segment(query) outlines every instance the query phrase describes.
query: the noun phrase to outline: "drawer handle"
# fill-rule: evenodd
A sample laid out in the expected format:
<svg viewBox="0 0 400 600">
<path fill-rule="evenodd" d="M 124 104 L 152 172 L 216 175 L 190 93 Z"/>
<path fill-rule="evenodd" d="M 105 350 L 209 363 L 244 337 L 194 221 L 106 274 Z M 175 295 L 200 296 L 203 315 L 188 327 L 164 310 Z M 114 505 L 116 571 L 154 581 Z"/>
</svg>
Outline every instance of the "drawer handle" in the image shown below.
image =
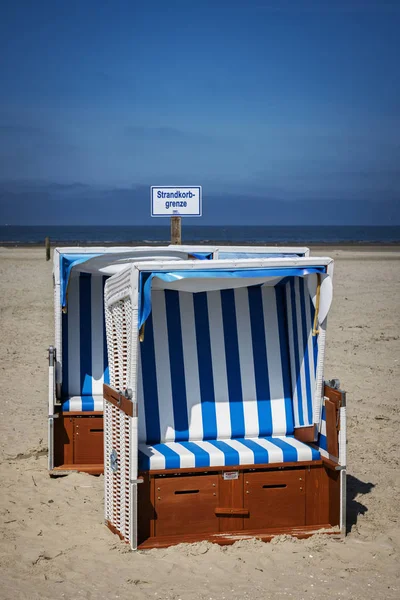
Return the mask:
<svg viewBox="0 0 400 600">
<path fill-rule="evenodd" d="M 288 486 L 285 484 L 266 484 L 261 487 L 268 489 L 276 489 L 285 488 Z"/>
<path fill-rule="evenodd" d="M 176 495 L 183 494 L 192 494 L 199 493 L 199 491 L 198 489 L 194 489 L 192 490 L 177 490 L 174 492 Z"/>
<path fill-rule="evenodd" d="M 94 433 L 98 432 L 99 433 L 103 433 L 104 430 L 102 429 L 90 429 L 91 434 L 92 432 Z"/>
<path fill-rule="evenodd" d="M 216 516 L 230 515 L 234 515 L 249 516 L 249 510 L 244 508 L 231 508 L 227 507 L 229 508 L 216 508 L 215 511 Z"/>
</svg>

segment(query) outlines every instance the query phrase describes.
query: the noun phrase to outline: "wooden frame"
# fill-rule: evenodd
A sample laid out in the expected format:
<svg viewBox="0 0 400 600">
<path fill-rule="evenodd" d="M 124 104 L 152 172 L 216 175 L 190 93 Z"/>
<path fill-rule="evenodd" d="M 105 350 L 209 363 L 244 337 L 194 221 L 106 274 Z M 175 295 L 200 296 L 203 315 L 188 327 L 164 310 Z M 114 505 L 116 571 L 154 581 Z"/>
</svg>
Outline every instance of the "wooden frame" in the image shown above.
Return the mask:
<svg viewBox="0 0 400 600">
<path fill-rule="evenodd" d="M 231 467 L 190 468 L 148 471 L 139 473 L 138 484 L 138 549 L 160 548 L 184 542 L 189 543 L 205 540 L 224 545 L 233 543 L 238 540 L 255 537 L 268 542 L 275 536 L 285 534 L 303 538 L 322 532 L 338 536 L 343 533 L 343 503 L 345 499 L 345 469 L 329 459 L 322 458 L 316 461 L 258 465 L 242 465 Z M 339 417 L 343 401 L 343 392 L 325 386 L 325 395 L 336 409 L 327 420 L 327 438 L 329 446 L 338 445 Z M 105 399 L 131 417 L 135 412 L 135 407 L 125 395 L 117 392 L 110 386 L 104 385 Z M 300 437 L 309 441 L 315 434 L 315 426 L 300 430 Z M 111 522 L 105 521 L 112 532 L 124 537 Z"/>
<path fill-rule="evenodd" d="M 339 439 L 338 435 L 340 430 L 340 409 L 343 404 L 343 399 L 344 393 L 340 390 L 331 387 L 325 384 L 324 389 L 325 402 L 326 420 L 326 432 L 328 453 L 333 456 L 338 457 L 339 455 Z"/>
<path fill-rule="evenodd" d="M 269 542 L 274 536 L 285 534 L 304 539 L 319 532 L 339 536 L 345 534 L 346 477 L 345 462 L 341 465 L 329 459 L 323 457 L 317 461 L 223 467 L 189 468 L 140 472 L 138 480 L 132 483 L 137 487 L 137 548 L 141 550 L 165 547 L 181 543 L 191 543 L 205 540 L 223 545 L 230 544 L 241 539 L 254 538 Z M 341 410 L 345 410 L 345 392 L 324 385 L 325 407 L 329 403 L 333 406 L 326 413 L 326 433 L 328 448 L 338 450 L 329 454 L 340 457 L 339 438 Z M 127 396 L 104 384 L 104 396 L 106 400 L 130 417 L 136 414 L 136 406 Z M 296 438 L 309 444 L 316 437 L 316 425 L 298 429 Z M 124 541 L 124 535 L 107 519 L 106 525 Z"/>
<path fill-rule="evenodd" d="M 220 544 L 231 544 L 238 540 L 253 537 L 268 541 L 276 535 L 287 534 L 302 538 L 307 537 L 321 531 L 339 535 L 340 507 L 340 487 L 339 472 L 327 462 L 322 460 L 306 463 L 276 464 L 260 466 L 224 467 L 191 470 L 185 469 L 169 472 L 147 472 L 140 475 L 141 482 L 138 486 L 138 549 L 160 548 L 184 542 L 195 542 L 205 540 Z M 106 523 L 114 533 L 118 533 L 111 523 Z"/>
</svg>

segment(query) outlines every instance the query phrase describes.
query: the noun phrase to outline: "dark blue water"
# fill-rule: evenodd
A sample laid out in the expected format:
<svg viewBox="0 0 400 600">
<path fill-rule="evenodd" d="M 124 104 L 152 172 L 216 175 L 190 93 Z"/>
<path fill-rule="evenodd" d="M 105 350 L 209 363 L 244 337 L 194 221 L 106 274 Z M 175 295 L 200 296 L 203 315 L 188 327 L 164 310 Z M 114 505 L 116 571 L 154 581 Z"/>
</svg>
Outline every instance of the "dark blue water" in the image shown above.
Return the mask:
<svg viewBox="0 0 400 600">
<path fill-rule="evenodd" d="M 201 226 L 185 225 L 183 220 L 182 231 L 182 242 L 197 242 L 256 243 L 272 245 L 288 243 L 292 244 L 341 243 L 358 244 L 400 243 L 400 226 L 267 226 L 231 226 L 227 227 L 215 226 Z M 87 243 L 118 244 L 137 242 L 168 242 L 170 238 L 170 230 L 169 226 L 0 226 L 0 244 L 15 245 L 41 244 L 46 236 L 50 237 L 52 244 L 66 244 L 75 245 Z"/>
</svg>

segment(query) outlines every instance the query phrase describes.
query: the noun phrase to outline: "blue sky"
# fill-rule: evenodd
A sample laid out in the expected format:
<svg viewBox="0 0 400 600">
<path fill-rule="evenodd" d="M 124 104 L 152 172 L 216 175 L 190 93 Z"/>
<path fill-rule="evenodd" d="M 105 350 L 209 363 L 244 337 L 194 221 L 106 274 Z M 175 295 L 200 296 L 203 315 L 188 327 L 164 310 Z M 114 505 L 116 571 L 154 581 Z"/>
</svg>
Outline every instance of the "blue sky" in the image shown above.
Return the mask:
<svg viewBox="0 0 400 600">
<path fill-rule="evenodd" d="M 352 203 L 354 223 L 366 202 L 374 206 L 366 221 L 399 223 L 400 181 L 400 1 L 345 0 L 235 0 L 105 1 L 18 0 L 2 4 L 0 11 L 0 193 L 0 203 L 7 206 L 7 218 L 22 220 L 15 192 L 10 202 L 10 188 L 17 182 L 70 184 L 81 183 L 96 189 L 137 189 L 132 202 L 148 202 L 148 185 L 204 185 L 204 223 L 240 221 L 240 204 L 244 198 L 256 198 L 254 213 L 248 216 L 248 222 L 274 224 L 274 201 L 292 211 L 297 225 L 303 202 L 305 223 L 317 199 L 321 201 L 321 223 L 326 209 L 339 222 L 347 222 L 346 203 Z M 43 203 L 24 213 L 28 222 L 47 212 Z M 234 213 L 226 216 L 227 196 L 233 196 Z M 67 217 L 61 212 L 53 217 L 62 223 Z M 100 208 L 105 222 L 109 222 L 105 205 Z M 214 198 L 207 213 L 207 197 Z"/>
</svg>

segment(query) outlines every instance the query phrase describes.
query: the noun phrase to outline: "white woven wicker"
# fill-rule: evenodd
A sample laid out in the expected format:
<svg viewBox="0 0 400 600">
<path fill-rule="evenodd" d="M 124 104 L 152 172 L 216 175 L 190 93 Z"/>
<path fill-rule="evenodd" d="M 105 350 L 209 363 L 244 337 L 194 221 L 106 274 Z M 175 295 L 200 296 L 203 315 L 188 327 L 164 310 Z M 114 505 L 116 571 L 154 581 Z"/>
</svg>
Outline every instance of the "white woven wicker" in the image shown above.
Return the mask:
<svg viewBox="0 0 400 600">
<path fill-rule="evenodd" d="M 313 417 L 314 423 L 320 427 L 323 401 L 323 393 L 324 371 L 325 358 L 326 336 L 327 319 L 325 319 L 323 323 L 319 326 L 318 345 L 318 356 L 316 370 L 316 386 L 314 400 L 314 413 Z"/>
<path fill-rule="evenodd" d="M 132 511 L 136 504 L 136 491 L 130 481 L 137 478 L 137 422 L 137 417 L 129 417 L 117 407 L 105 401 L 104 414 L 105 445 L 104 449 L 105 463 L 104 471 L 105 479 L 105 519 L 111 523 L 132 547 L 136 549 L 136 527 L 133 523 Z M 137 310 L 132 310 L 132 293 L 130 268 L 108 282 L 105 291 L 106 298 L 105 307 L 106 327 L 108 343 L 108 354 L 110 378 L 110 385 L 118 390 L 125 390 L 135 385 L 136 373 L 135 362 L 132 357 L 136 355 L 136 349 L 132 347 L 137 336 L 132 335 L 132 328 L 137 328 Z"/>
</svg>

